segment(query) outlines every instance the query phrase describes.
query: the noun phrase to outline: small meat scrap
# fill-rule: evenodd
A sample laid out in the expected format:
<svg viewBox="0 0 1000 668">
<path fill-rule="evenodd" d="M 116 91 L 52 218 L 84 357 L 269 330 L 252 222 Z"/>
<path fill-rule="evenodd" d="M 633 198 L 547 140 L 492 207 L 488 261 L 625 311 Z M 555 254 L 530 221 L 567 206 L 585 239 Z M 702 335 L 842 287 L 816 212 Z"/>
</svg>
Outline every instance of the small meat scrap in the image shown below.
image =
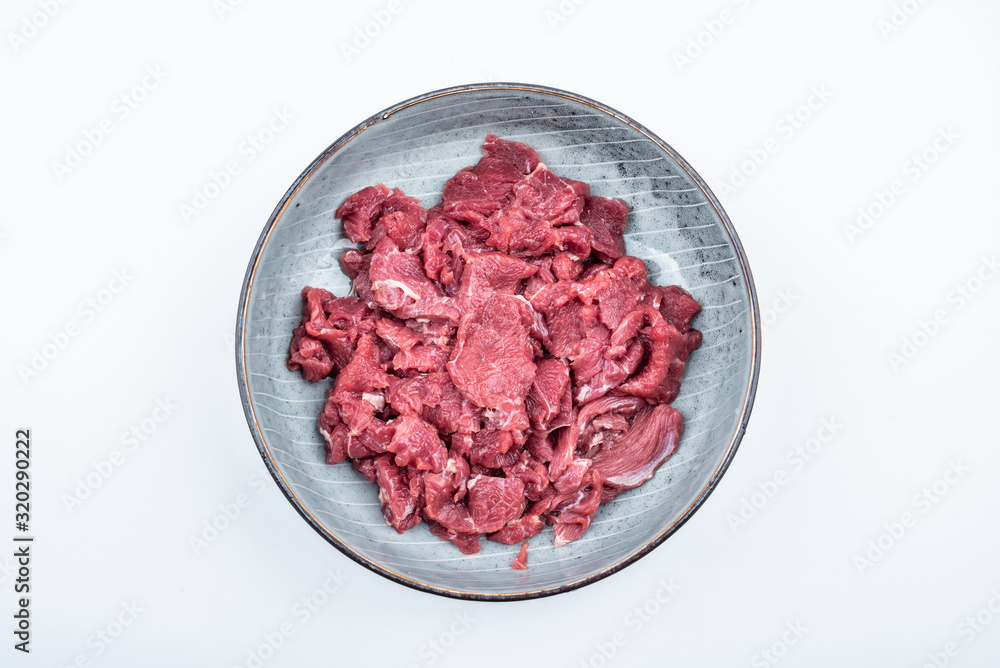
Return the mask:
<svg viewBox="0 0 1000 668">
<path fill-rule="evenodd" d="M 517 570 L 527 570 L 528 566 L 527 562 L 528 558 L 527 552 L 529 545 L 529 541 L 524 541 L 518 553 L 513 560 L 512 569 Z"/>
<path fill-rule="evenodd" d="M 526 570 L 529 540 L 550 526 L 556 548 L 585 535 L 600 505 L 648 481 L 678 448 L 684 417 L 670 405 L 678 393 L 686 362 L 703 338 L 691 325 L 701 306 L 681 287 L 651 285 L 643 260 L 627 255 L 623 237 L 629 208 L 621 199 L 591 194 L 590 185 L 554 174 L 531 147 L 488 134 L 479 163 L 462 169 L 445 184 L 440 203 L 426 210 L 418 200 L 384 184 L 370 185 L 347 198 L 335 212 L 348 238 L 359 246 L 342 253 L 341 264 L 357 295 L 338 297 L 319 287 L 303 288 L 303 319 L 292 331 L 286 367 L 312 383 L 327 383 L 327 398 L 317 422 L 329 466 L 347 461 L 375 486 L 385 522 L 401 534 L 423 521 L 433 535 L 453 543 L 464 555 L 478 553 L 481 538 L 507 545 L 522 544 L 511 568 Z"/>
</svg>

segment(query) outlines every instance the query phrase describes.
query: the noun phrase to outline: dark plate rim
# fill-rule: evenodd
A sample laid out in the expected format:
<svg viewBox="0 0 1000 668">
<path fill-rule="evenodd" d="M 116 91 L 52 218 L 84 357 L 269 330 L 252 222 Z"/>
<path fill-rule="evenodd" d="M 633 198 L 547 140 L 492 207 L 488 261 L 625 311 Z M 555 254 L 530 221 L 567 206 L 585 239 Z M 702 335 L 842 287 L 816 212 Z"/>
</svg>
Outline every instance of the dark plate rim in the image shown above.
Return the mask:
<svg viewBox="0 0 1000 668">
<path fill-rule="evenodd" d="M 713 192 L 687 161 L 656 135 L 626 115 L 606 105 L 581 95 L 542 85 L 505 82 L 490 82 L 460 85 L 429 92 L 406 100 L 381 111 L 355 126 L 323 151 L 293 182 L 271 214 L 254 248 L 240 292 L 235 341 L 237 377 L 241 401 L 248 426 L 265 466 L 288 501 L 312 528 L 347 557 L 368 569 L 395 582 L 414 589 L 451 598 L 486 601 L 531 600 L 574 590 L 606 578 L 641 559 L 675 533 L 703 504 L 716 487 L 731 463 L 744 435 L 755 398 L 760 366 L 761 334 L 758 298 L 746 254 L 731 221 Z M 685 170 L 703 192 L 720 218 L 735 249 L 751 301 L 751 370 L 738 427 L 722 461 L 698 496 L 673 523 L 643 547 L 616 564 L 591 575 L 559 586 L 510 594 L 492 594 L 455 590 L 429 585 L 387 569 L 361 555 L 322 525 L 304 506 L 276 466 L 258 424 L 250 397 L 246 368 L 245 329 L 250 294 L 259 258 L 269 237 L 294 195 L 319 167 L 343 146 L 373 124 L 415 104 L 439 97 L 483 89 L 488 90 L 521 90 L 558 96 L 588 105 L 629 125 L 659 146 Z"/>
</svg>

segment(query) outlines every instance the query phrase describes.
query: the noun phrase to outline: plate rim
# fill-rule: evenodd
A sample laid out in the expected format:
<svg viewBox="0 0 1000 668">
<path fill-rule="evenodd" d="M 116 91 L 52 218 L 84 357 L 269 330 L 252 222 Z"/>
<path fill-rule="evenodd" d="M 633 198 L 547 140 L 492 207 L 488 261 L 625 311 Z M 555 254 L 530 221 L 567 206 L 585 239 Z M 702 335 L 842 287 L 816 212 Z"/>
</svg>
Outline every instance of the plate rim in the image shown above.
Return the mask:
<svg viewBox="0 0 1000 668">
<path fill-rule="evenodd" d="M 761 352 L 761 332 L 758 298 L 746 253 L 730 218 L 713 192 L 688 162 L 663 140 L 632 118 L 596 100 L 571 92 L 543 85 L 508 82 L 482 82 L 443 88 L 412 97 L 376 113 L 353 127 L 322 151 L 293 182 L 272 212 L 253 249 L 240 292 L 234 345 L 240 398 L 247 424 L 265 466 L 283 494 L 303 519 L 328 542 L 353 561 L 390 580 L 416 590 L 456 599 L 491 601 L 531 600 L 579 589 L 616 573 L 647 555 L 683 526 L 704 503 L 714 490 L 729 467 L 744 436 L 754 402 L 759 376 Z M 750 298 L 751 340 L 751 367 L 738 426 L 721 462 L 694 500 L 671 524 L 643 546 L 618 562 L 593 574 L 561 585 L 514 593 L 485 593 L 434 586 L 395 572 L 368 559 L 339 538 L 309 512 L 277 467 L 264 438 L 251 401 L 246 366 L 246 343 L 245 330 L 250 294 L 260 258 L 271 234 L 293 198 L 315 171 L 345 145 L 366 129 L 411 106 L 441 97 L 479 90 L 520 90 L 557 96 L 590 106 L 613 117 L 635 129 L 673 158 L 702 191 L 721 220 L 735 250 Z"/>
</svg>

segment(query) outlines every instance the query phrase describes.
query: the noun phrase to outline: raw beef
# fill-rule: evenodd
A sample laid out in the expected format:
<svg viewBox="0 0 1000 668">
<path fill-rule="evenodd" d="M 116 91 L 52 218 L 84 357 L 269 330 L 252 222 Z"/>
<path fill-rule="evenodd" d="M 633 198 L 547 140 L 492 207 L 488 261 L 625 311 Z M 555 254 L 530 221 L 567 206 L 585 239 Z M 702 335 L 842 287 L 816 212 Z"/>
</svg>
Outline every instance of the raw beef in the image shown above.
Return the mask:
<svg viewBox="0 0 1000 668">
<path fill-rule="evenodd" d="M 620 490 L 634 488 L 651 478 L 657 469 L 677 449 L 682 428 L 682 416 L 677 410 L 665 403 L 645 408 L 636 415 L 626 436 L 616 442 L 598 450 L 592 459 L 593 467 L 600 472 L 606 485 Z"/>
<path fill-rule="evenodd" d="M 588 184 L 554 174 L 531 147 L 489 134 L 479 163 L 461 170 L 445 184 L 440 203 L 428 209 L 402 191 L 378 183 L 352 195 L 335 211 L 349 240 L 365 246 L 344 251 L 340 261 L 358 296 L 336 297 L 322 288 L 303 288 L 303 318 L 292 333 L 286 365 L 309 382 L 329 382 L 326 401 L 317 422 L 328 465 L 347 461 L 376 487 L 384 522 L 401 533 L 424 521 L 432 534 L 455 544 L 464 555 L 479 552 L 481 536 L 506 545 L 522 544 L 512 568 L 527 569 L 527 540 L 551 525 L 556 547 L 578 540 L 589 528 L 600 505 L 649 480 L 678 447 L 683 416 L 669 404 L 677 395 L 687 359 L 701 343 L 701 333 L 690 325 L 701 307 L 682 287 L 650 285 L 643 261 L 627 255 L 623 237 L 629 209 L 621 199 L 592 195 Z"/>
<path fill-rule="evenodd" d="M 527 564 L 528 558 L 527 552 L 530 542 L 525 540 L 522 544 L 518 554 L 514 559 L 512 566 L 512 569 L 517 570 L 527 570 L 528 566 Z"/>
<path fill-rule="evenodd" d="M 343 222 L 345 233 L 352 242 L 366 242 L 371 238 L 372 227 L 382 214 L 382 205 L 391 192 L 385 185 L 379 184 L 375 186 L 369 186 L 349 197 L 337 210 L 335 215 Z"/>
<path fill-rule="evenodd" d="M 591 245 L 594 253 L 603 261 L 614 260 L 625 255 L 625 247 L 623 237 L 628 209 L 626 204 L 621 199 L 602 197 L 587 197 L 579 221 L 591 231 Z"/>
<path fill-rule="evenodd" d="M 505 428 L 522 430 L 528 428 L 528 418 L 524 402 L 535 375 L 536 367 L 532 360 L 533 355 L 518 298 L 500 293 L 493 293 L 478 311 L 465 315 L 458 331 L 457 340 L 450 359 L 446 366 L 454 384 L 464 396 L 493 416 L 498 416 L 499 423 Z"/>
</svg>

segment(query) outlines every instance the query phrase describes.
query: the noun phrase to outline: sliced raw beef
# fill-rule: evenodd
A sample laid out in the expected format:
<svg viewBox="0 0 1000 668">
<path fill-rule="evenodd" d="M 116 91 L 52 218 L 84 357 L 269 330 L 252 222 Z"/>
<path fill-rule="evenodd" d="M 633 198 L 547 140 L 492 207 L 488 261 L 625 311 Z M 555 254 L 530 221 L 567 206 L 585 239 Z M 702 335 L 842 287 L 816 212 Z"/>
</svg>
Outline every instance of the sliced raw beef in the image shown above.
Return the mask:
<svg viewBox="0 0 1000 668">
<path fill-rule="evenodd" d="M 536 365 L 536 373 L 526 399 L 528 413 L 533 426 L 542 430 L 546 429 L 551 421 L 559 414 L 563 397 L 570 383 L 569 366 L 565 360 L 558 358 L 546 358 L 539 361 Z"/>
<path fill-rule="evenodd" d="M 380 216 L 366 244 L 368 250 L 374 249 L 382 238 L 387 237 L 402 251 L 414 252 L 421 246 L 427 213 L 417 199 L 407 196 L 399 189 L 393 189 L 391 194 L 383 201 Z"/>
<path fill-rule="evenodd" d="M 665 403 L 642 409 L 635 417 L 627 435 L 613 444 L 609 444 L 599 449 L 592 459 L 594 468 L 601 473 L 605 485 L 619 489 L 631 489 L 652 478 L 656 470 L 677 448 L 682 428 L 682 416 L 677 410 Z"/>
<path fill-rule="evenodd" d="M 469 511 L 479 533 L 491 533 L 499 530 L 509 522 L 520 516 L 526 505 L 523 482 L 516 478 L 489 477 L 480 475 L 472 478 L 468 481 L 468 499 Z"/>
<path fill-rule="evenodd" d="M 359 297 L 373 309 L 377 308 L 372 286 L 372 281 L 370 273 L 372 254 L 367 254 L 355 249 L 349 249 L 343 253 L 340 259 L 343 270 L 352 280 L 353 286 Z"/>
<path fill-rule="evenodd" d="M 529 146 L 488 134 L 478 163 L 463 169 L 446 182 L 439 203 L 429 207 L 400 190 L 377 183 L 350 196 L 335 211 L 349 240 L 364 246 L 344 251 L 339 260 L 357 295 L 338 297 L 319 287 L 302 289 L 303 316 L 293 329 L 285 366 L 312 383 L 325 383 L 327 397 L 317 421 L 328 465 L 347 461 L 376 488 L 385 524 L 402 533 L 423 521 L 432 534 L 455 544 L 463 554 L 479 553 L 481 536 L 508 545 L 522 544 L 512 568 L 527 569 L 527 540 L 551 526 L 557 548 L 586 534 L 600 505 L 650 479 L 679 445 L 682 415 L 668 405 L 678 394 L 685 365 L 703 338 L 690 324 L 702 307 L 681 287 L 650 285 L 645 262 L 627 254 L 623 237 L 629 209 L 623 200 L 591 193 L 590 185 L 558 175 Z"/>
<path fill-rule="evenodd" d="M 371 335 L 365 334 L 359 340 L 355 356 L 338 375 L 333 390 L 328 399 L 329 403 L 337 404 L 342 421 L 349 427 L 349 436 L 356 436 L 367 429 L 376 413 L 385 407 L 385 398 L 382 389 L 388 386 L 389 381 L 380 361 L 380 351 Z"/>
<path fill-rule="evenodd" d="M 457 322 L 461 314 L 459 310 L 426 275 L 420 257 L 399 251 L 392 241 L 386 238 L 379 242 L 372 256 L 370 266 L 371 285 L 375 301 L 400 318 L 425 318 L 436 321 Z"/>
<path fill-rule="evenodd" d="M 342 220 L 346 234 L 351 241 L 356 243 L 369 241 L 373 226 L 381 215 L 382 211 L 382 205 L 391 192 L 389 188 L 382 184 L 375 186 L 369 186 L 349 197 L 335 212 L 336 217 Z"/>
<path fill-rule="evenodd" d="M 330 374 L 335 364 L 321 342 L 305 334 L 305 328 L 300 326 L 294 329 L 290 347 L 289 357 L 286 363 L 286 367 L 293 371 L 301 369 L 303 377 L 308 381 L 317 382 Z"/>
<path fill-rule="evenodd" d="M 430 279 L 438 282 L 446 294 L 454 295 L 458 288 L 464 267 L 462 256 L 466 248 L 472 249 L 477 244 L 472 241 L 472 236 L 460 222 L 444 214 L 440 206 L 428 210 L 427 223 L 423 238 L 423 258 L 425 273 Z"/>
<path fill-rule="evenodd" d="M 528 278 L 538 271 L 538 267 L 515 257 L 497 252 L 479 252 L 466 254 L 459 297 L 463 309 L 468 312 L 480 311 L 484 302 L 495 292 L 513 295 L 521 288 L 523 280 Z"/>
<path fill-rule="evenodd" d="M 593 196 L 586 198 L 584 206 L 580 216 L 580 222 L 590 230 L 592 249 L 599 258 L 605 261 L 612 261 L 625 255 L 625 246 L 623 238 L 628 208 L 624 201 L 616 198 L 598 197 Z"/>
<path fill-rule="evenodd" d="M 510 431 L 487 429 L 478 432 L 474 436 L 469 458 L 470 464 L 483 466 L 487 468 L 498 469 L 506 465 L 511 465 L 518 459 L 519 451 L 511 451 L 513 444 L 513 438 Z M 504 458 L 509 452 L 513 457 Z M 509 463 L 503 461 L 509 459 Z"/>
<path fill-rule="evenodd" d="M 659 310 L 667 322 L 686 333 L 689 328 L 689 321 L 702 309 L 689 293 L 678 286 L 649 286 L 648 290 L 650 303 Z"/>
<path fill-rule="evenodd" d="M 431 533 L 438 537 L 451 542 L 456 545 L 463 554 L 470 555 L 478 553 L 481 548 L 479 541 L 480 534 L 476 533 L 462 533 L 451 530 L 439 523 L 431 519 L 427 519 L 427 523 Z"/>
<path fill-rule="evenodd" d="M 563 281 L 573 281 L 579 276 L 583 269 L 583 265 L 580 259 L 568 252 L 560 252 L 553 257 L 551 263 L 552 272 L 556 279 Z"/>
<path fill-rule="evenodd" d="M 336 403 L 329 401 L 329 397 L 333 392 L 332 388 L 327 391 L 328 400 L 318 418 L 317 427 L 325 442 L 326 463 L 330 465 L 337 464 L 347 459 L 348 428 L 341 420 L 339 411 Z"/>
<path fill-rule="evenodd" d="M 559 547 L 580 538 L 590 526 L 594 514 L 601 503 L 602 489 L 602 478 L 600 472 L 595 468 L 590 468 L 588 472 L 588 478 L 584 480 L 572 495 L 560 502 L 550 514 L 555 519 L 554 528 L 555 537 L 554 542 L 555 546 Z"/>
<path fill-rule="evenodd" d="M 395 455 L 395 461 L 398 466 L 412 466 L 419 470 L 428 470 L 439 473 L 443 470 L 448 458 L 448 452 L 441 442 L 437 429 L 419 417 L 404 415 L 395 420 L 393 437 L 387 449 Z"/>
<path fill-rule="evenodd" d="M 525 506 L 524 485 L 519 479 L 496 478 L 477 475 L 468 480 L 467 504 L 454 501 L 454 488 L 448 479 L 438 474 L 430 473 L 425 476 L 426 511 L 429 517 L 451 531 L 467 534 L 491 533 L 499 530 L 508 522 L 519 517 Z"/>
<path fill-rule="evenodd" d="M 488 156 L 481 159 L 476 166 L 462 170 L 446 183 L 442 196 L 442 211 L 452 218 L 474 224 L 480 228 L 487 219 L 494 215 L 511 200 L 514 185 L 523 180 L 524 176 L 516 166 L 502 160 Z"/>
<path fill-rule="evenodd" d="M 489 540 L 505 544 L 515 544 L 540 533 L 546 525 L 545 521 L 538 515 L 529 515 L 525 514 L 520 517 L 509 522 L 500 529 L 488 536 Z"/>
<path fill-rule="evenodd" d="M 540 161 L 538 154 L 531 148 L 522 143 L 502 139 L 493 133 L 488 134 L 482 147 L 484 152 L 488 156 L 510 164 L 515 167 L 523 174 L 528 174 L 536 169 Z"/>
<path fill-rule="evenodd" d="M 579 222 L 586 199 L 590 192 L 589 184 L 562 178 L 554 174 L 543 165 L 539 164 L 524 180 L 516 184 L 513 190 L 515 196 L 511 206 L 530 220 L 545 223 L 552 227 Z"/>
<path fill-rule="evenodd" d="M 528 422 L 524 401 L 535 375 L 532 350 L 517 297 L 493 293 L 478 312 L 469 314 L 464 317 L 458 331 L 457 341 L 447 368 L 452 380 L 461 393 L 476 405 L 501 416 L 501 424 L 512 429 L 527 429 Z"/>
<path fill-rule="evenodd" d="M 381 454 L 374 458 L 376 474 L 376 481 L 379 487 L 379 499 L 385 521 L 396 529 L 401 534 L 421 521 L 418 512 L 418 497 L 412 494 L 405 468 L 400 467 L 393 463 L 390 455 Z"/>
</svg>

